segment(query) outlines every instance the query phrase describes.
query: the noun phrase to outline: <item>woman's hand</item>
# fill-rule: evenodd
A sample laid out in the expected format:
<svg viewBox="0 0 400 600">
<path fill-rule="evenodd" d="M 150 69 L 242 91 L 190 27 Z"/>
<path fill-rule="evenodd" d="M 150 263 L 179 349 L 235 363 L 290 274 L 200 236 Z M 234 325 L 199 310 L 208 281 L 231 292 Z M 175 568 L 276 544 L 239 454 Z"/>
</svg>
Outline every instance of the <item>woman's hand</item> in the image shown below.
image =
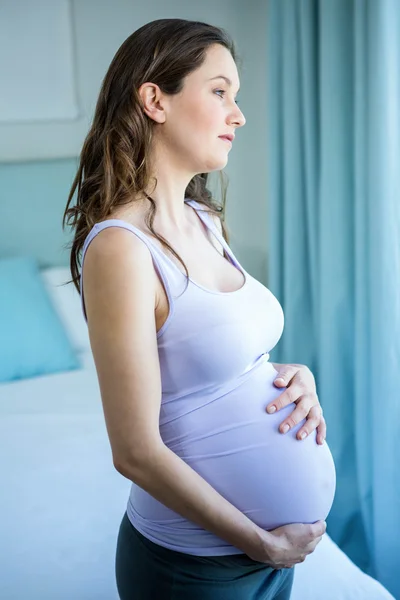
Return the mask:
<svg viewBox="0 0 400 600">
<path fill-rule="evenodd" d="M 303 562 L 308 555 L 312 553 L 326 531 L 326 521 L 319 521 L 312 524 L 307 524 L 295 523 L 279 527 L 273 530 L 266 531 L 262 530 L 258 532 L 260 541 L 257 548 L 253 548 L 252 551 L 247 553 L 249 557 L 256 561 L 261 562 L 276 569 L 291 568 L 297 564 Z"/>
<path fill-rule="evenodd" d="M 279 387 L 287 386 L 287 389 L 283 393 L 266 407 L 266 411 L 270 413 L 278 411 L 291 403 L 295 403 L 297 405 L 291 414 L 280 426 L 280 432 L 285 433 L 306 417 L 307 420 L 303 427 L 297 432 L 297 439 L 304 439 L 313 431 L 317 428 L 317 443 L 322 445 L 326 437 L 326 424 L 316 391 L 316 386 L 314 377 L 307 365 L 287 364 L 282 365 L 271 363 L 278 372 L 278 374 L 273 383 Z M 275 410 L 270 409 L 275 406 Z"/>
</svg>

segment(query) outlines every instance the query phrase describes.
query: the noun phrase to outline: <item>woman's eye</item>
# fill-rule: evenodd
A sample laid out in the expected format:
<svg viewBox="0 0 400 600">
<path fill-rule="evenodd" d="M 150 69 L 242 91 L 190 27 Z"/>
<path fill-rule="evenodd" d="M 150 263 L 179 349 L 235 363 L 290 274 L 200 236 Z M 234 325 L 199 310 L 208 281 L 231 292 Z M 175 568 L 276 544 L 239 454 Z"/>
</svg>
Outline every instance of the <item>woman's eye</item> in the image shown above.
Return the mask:
<svg viewBox="0 0 400 600">
<path fill-rule="evenodd" d="M 218 89 L 220 90 L 215 90 L 215 92 L 216 94 L 221 93 L 222 95 L 226 93 L 226 91 L 224 90 Z M 235 99 L 236 104 L 238 104 L 240 103 L 236 100 Z M 224 96 L 219 96 L 222 97 Z"/>
</svg>

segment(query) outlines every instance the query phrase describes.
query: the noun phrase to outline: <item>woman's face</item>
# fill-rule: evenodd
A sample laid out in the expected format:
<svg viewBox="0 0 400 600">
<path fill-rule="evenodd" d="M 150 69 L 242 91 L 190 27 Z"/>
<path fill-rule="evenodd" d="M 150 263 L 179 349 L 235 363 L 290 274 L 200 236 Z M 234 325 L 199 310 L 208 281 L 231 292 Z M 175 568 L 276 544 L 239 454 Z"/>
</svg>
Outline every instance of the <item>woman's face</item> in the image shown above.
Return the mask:
<svg viewBox="0 0 400 600">
<path fill-rule="evenodd" d="M 199 173 L 222 169 L 227 162 L 231 144 L 223 140 L 220 136 L 234 134 L 236 129 L 244 125 L 246 120 L 235 100 L 240 84 L 236 65 L 229 51 L 218 43 L 208 49 L 207 56 L 202 66 L 186 77 L 183 89 L 179 94 L 166 96 L 163 104 L 165 109 L 165 120 L 161 127 L 157 128 L 158 137 L 163 146 L 166 144 L 181 166 L 185 165 L 189 172 Z M 231 84 L 224 80 L 221 75 L 230 80 Z"/>
</svg>

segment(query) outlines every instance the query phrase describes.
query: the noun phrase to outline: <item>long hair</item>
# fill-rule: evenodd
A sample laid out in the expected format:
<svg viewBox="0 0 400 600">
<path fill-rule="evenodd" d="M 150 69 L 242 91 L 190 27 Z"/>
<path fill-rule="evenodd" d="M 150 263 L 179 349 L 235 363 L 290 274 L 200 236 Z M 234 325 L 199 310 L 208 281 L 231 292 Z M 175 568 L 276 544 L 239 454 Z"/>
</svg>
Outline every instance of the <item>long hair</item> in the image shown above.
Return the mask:
<svg viewBox="0 0 400 600">
<path fill-rule="evenodd" d="M 228 48 L 236 64 L 238 61 L 233 41 L 223 29 L 201 22 L 178 19 L 159 19 L 143 25 L 126 39 L 117 51 L 103 80 L 96 106 L 92 124 L 84 141 L 79 160 L 79 166 L 70 191 L 62 223 L 64 230 L 67 223 L 74 231 L 73 241 L 65 246 L 70 248 L 70 267 L 73 283 L 80 294 L 80 254 L 87 236 L 94 225 L 110 215 L 115 207 L 134 202 L 142 193 L 150 200 L 150 208 L 145 217 L 146 225 L 163 246 L 169 249 L 183 265 L 188 279 L 188 269 L 181 258 L 163 237 L 152 228 L 156 210 L 156 203 L 145 191 L 150 184 L 151 174 L 148 166 L 154 122 L 143 110 L 141 98 L 138 91 L 142 83 L 149 81 L 158 85 L 164 94 L 177 94 L 182 90 L 185 77 L 201 66 L 205 59 L 208 47 L 216 43 Z M 208 207 L 208 211 L 220 217 L 224 239 L 229 243 L 229 235 L 225 222 L 226 188 L 223 171 L 219 171 L 222 196 L 222 204 L 218 204 L 207 187 L 208 173 L 198 174 L 191 179 L 185 191 L 185 197 L 201 202 Z M 77 194 L 76 205 L 70 206 L 76 190 Z"/>
</svg>

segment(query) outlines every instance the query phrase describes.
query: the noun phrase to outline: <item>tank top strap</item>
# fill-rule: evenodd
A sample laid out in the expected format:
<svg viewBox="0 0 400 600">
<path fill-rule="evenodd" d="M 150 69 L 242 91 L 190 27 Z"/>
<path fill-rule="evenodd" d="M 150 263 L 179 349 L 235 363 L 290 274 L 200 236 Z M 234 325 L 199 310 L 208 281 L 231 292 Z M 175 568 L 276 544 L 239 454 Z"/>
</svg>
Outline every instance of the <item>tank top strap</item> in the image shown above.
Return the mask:
<svg viewBox="0 0 400 600">
<path fill-rule="evenodd" d="M 81 264 L 80 286 L 81 298 L 81 305 L 84 317 L 87 323 L 87 317 L 85 308 L 83 288 L 83 271 L 84 259 L 88 248 L 91 242 L 101 230 L 111 227 L 118 227 L 126 229 L 130 231 L 142 240 L 148 248 L 152 256 L 154 266 L 163 283 L 170 307 L 170 313 L 172 314 L 174 307 L 173 291 L 171 285 L 171 280 L 176 272 L 171 270 L 168 260 L 164 253 L 151 241 L 149 237 L 136 227 L 126 221 L 119 219 L 109 219 L 95 224 L 89 233 L 85 240 L 82 251 Z M 162 330 L 160 330 L 157 335 L 159 336 Z"/>
<path fill-rule="evenodd" d="M 240 270 L 244 270 L 242 266 L 237 259 L 232 250 L 219 230 L 217 226 L 207 211 L 203 208 L 201 204 L 191 198 L 190 200 L 185 200 L 185 202 L 193 207 L 202 221 L 205 225 L 217 239 L 224 249 L 227 255 L 230 259 Z"/>
</svg>

